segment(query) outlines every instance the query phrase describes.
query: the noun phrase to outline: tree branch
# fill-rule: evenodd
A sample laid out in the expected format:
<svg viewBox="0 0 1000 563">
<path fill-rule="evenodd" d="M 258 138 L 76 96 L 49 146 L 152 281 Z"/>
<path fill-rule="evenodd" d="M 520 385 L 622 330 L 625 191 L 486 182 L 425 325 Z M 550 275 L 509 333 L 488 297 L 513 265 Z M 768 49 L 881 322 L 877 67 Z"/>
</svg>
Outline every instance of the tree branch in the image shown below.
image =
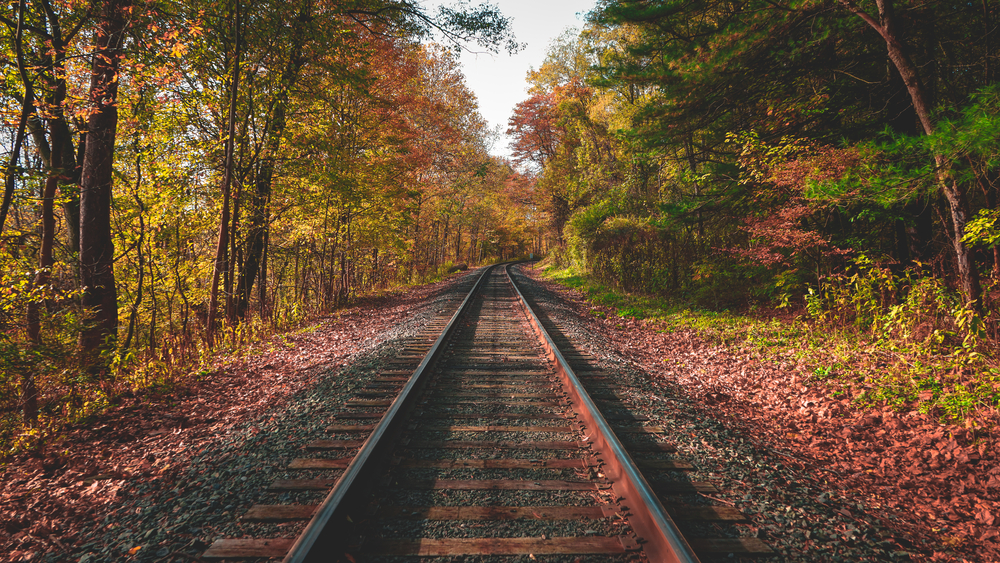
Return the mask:
<svg viewBox="0 0 1000 563">
<path fill-rule="evenodd" d="M 886 28 L 877 20 L 858 6 L 854 0 L 839 0 L 840 3 L 853 13 L 858 16 L 875 30 L 889 43 L 892 39 L 888 34 Z"/>
</svg>

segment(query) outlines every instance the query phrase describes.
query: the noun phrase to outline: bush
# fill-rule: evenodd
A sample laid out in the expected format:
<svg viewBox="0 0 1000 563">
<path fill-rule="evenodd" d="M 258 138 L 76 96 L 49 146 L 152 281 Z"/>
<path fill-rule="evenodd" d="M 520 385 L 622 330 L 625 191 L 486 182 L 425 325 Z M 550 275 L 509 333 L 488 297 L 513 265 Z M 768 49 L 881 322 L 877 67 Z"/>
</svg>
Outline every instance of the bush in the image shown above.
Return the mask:
<svg viewBox="0 0 1000 563">
<path fill-rule="evenodd" d="M 814 318 L 844 325 L 852 325 L 871 334 L 875 338 L 890 346 L 918 346 L 926 352 L 935 354 L 976 353 L 985 335 L 982 321 L 973 308 L 963 303 L 959 293 L 947 287 L 940 278 L 924 274 L 919 268 L 908 269 L 899 275 L 894 275 L 890 269 L 863 255 L 854 260 L 849 273 L 830 276 L 824 280 L 818 291 L 811 288 L 805 297 L 807 311 Z"/>
</svg>

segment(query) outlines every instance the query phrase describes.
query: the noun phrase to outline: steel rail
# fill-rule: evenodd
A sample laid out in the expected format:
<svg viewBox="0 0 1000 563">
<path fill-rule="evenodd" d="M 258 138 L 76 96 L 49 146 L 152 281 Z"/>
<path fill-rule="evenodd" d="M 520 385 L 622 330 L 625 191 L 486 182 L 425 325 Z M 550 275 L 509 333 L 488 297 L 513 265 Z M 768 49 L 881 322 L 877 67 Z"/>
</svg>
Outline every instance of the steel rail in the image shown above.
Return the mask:
<svg viewBox="0 0 1000 563">
<path fill-rule="evenodd" d="M 628 520 L 633 529 L 643 540 L 642 547 L 649 560 L 661 563 L 697 563 L 699 560 L 621 443 L 595 403 L 561 353 L 521 292 L 510 273 L 508 264 L 505 272 L 533 329 L 542 341 L 549 359 L 553 361 L 558 376 L 563 380 L 566 390 L 574 400 L 574 406 L 590 433 L 589 438 L 595 449 L 607 464 L 603 472 L 612 482 L 613 490 L 624 498 L 630 510 Z"/>
<path fill-rule="evenodd" d="M 331 553 L 321 553 L 323 547 L 332 548 L 331 534 L 327 532 L 330 525 L 346 528 L 343 524 L 350 521 L 349 510 L 357 507 L 351 505 L 352 496 L 359 493 L 357 484 L 377 474 L 376 468 L 383 453 L 389 447 L 399 429 L 400 413 L 416 399 L 417 395 L 414 391 L 419 385 L 428 365 L 439 355 L 443 345 L 484 280 L 496 266 L 484 268 L 479 278 L 394 401 L 335 485 L 317 509 L 311 520 L 284 557 L 283 563 L 303 563 L 315 561 L 330 561 Z"/>
</svg>

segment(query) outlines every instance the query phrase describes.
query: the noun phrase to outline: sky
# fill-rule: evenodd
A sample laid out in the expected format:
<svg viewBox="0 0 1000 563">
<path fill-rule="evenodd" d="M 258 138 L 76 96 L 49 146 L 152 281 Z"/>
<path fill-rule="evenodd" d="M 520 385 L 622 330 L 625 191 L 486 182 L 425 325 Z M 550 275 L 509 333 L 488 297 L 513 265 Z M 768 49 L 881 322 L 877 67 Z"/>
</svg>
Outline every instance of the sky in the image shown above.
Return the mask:
<svg viewBox="0 0 1000 563">
<path fill-rule="evenodd" d="M 467 84 L 477 97 L 481 114 L 492 127 L 500 126 L 501 135 L 491 152 L 499 156 L 510 156 L 509 139 L 503 134 L 507 128 L 507 122 L 516 104 L 527 97 L 527 86 L 526 77 L 529 69 L 541 67 L 550 43 L 568 27 L 582 28 L 585 22 L 585 16 L 596 4 L 595 0 L 488 0 L 512 20 L 514 33 L 518 42 L 527 44 L 523 50 L 512 56 L 504 52 L 497 54 L 463 52 L 460 57 Z M 435 11 L 440 3 L 451 6 L 452 2 L 426 2 L 427 7 Z M 473 0 L 470 4 L 477 5 L 482 2 Z"/>
</svg>

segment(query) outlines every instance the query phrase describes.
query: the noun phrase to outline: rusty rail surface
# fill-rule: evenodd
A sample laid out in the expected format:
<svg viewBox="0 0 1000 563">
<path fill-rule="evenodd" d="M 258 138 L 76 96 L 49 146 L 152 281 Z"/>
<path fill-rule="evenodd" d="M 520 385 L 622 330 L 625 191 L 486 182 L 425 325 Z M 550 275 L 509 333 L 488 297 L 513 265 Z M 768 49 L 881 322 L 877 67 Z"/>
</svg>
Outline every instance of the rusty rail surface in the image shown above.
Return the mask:
<svg viewBox="0 0 1000 563">
<path fill-rule="evenodd" d="M 599 456 L 606 463 L 605 472 L 612 482 L 612 487 L 629 502 L 630 514 L 629 521 L 636 533 L 644 539 L 643 550 L 652 561 L 688 563 L 697 562 L 698 558 L 671 518 L 595 403 L 555 344 L 508 271 L 508 278 L 521 303 L 533 329 L 541 341 L 551 361 L 555 363 L 556 374 L 563 380 L 566 389 L 573 398 L 575 410 L 583 419 L 586 426 L 593 429 L 590 437 Z"/>
<path fill-rule="evenodd" d="M 474 295 L 496 266 L 485 269 L 417 368 L 337 483 L 327 496 L 305 529 L 299 536 L 284 558 L 282 563 L 302 563 L 319 560 L 330 560 L 322 554 L 331 542 L 325 538 L 333 536 L 327 529 L 331 526 L 346 526 L 355 495 L 363 494 L 358 485 L 364 485 L 366 480 L 376 473 L 376 467 L 382 463 L 382 457 L 399 431 L 403 411 L 415 398 L 417 389 L 428 367 L 438 356 L 444 343 L 453 331 L 458 319 L 462 317 Z"/>
</svg>

